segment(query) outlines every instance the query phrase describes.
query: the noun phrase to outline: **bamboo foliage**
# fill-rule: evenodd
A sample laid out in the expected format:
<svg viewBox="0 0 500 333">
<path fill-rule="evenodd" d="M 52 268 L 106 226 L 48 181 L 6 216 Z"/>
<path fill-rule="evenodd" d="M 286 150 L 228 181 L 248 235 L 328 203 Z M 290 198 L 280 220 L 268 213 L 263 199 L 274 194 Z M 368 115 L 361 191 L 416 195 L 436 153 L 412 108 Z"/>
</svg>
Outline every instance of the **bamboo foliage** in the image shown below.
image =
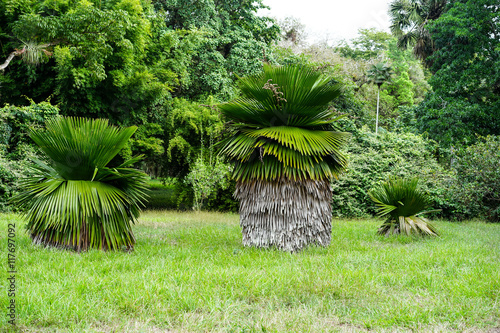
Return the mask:
<svg viewBox="0 0 500 333">
<path fill-rule="evenodd" d="M 335 130 L 335 124 L 338 119 L 328 107 L 329 103 L 341 94 L 341 86 L 330 83 L 330 79 L 311 69 L 298 66 L 273 67 L 265 64 L 262 74 L 239 79 L 239 85 L 244 97 L 219 105 L 220 111 L 232 124 L 232 135 L 220 143 L 220 153 L 226 156 L 234 165 L 233 177 L 237 180 L 235 195 L 240 201 L 240 221 L 243 231 L 243 243 L 247 246 L 267 247 L 273 246 L 286 251 L 297 251 L 309 244 L 328 245 L 330 241 L 331 225 L 331 192 L 329 181 L 338 177 L 348 164 L 341 150 L 349 135 Z"/>
<path fill-rule="evenodd" d="M 131 159 L 117 167 L 109 168 L 108 164 L 123 147 L 136 129 L 132 127 L 122 129 L 108 125 L 107 120 L 89 120 L 81 118 L 57 118 L 47 122 L 45 130 L 31 129 L 30 136 L 40 147 L 49 162 L 36 161 L 36 176 L 22 180 L 20 193 L 12 200 L 22 211 L 28 221 L 27 228 L 35 243 L 83 251 L 91 248 L 115 250 L 134 247 L 135 239 L 130 226 L 138 217 L 142 203 L 146 197 L 146 174 L 128 167 L 140 158 Z"/>
</svg>

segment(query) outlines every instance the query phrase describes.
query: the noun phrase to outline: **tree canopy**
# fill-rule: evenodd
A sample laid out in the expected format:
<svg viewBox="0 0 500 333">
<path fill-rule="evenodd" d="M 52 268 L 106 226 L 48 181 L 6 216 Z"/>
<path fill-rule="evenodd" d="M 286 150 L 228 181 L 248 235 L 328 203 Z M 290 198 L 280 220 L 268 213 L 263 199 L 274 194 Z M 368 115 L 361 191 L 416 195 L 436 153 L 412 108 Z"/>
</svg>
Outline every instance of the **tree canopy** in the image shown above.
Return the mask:
<svg viewBox="0 0 500 333">
<path fill-rule="evenodd" d="M 431 69 L 434 73 L 429 81 L 434 90 L 417 109 L 416 116 L 419 129 L 423 132 L 427 132 L 434 139 L 447 145 L 462 142 L 473 142 L 477 134 L 481 135 L 496 134 L 500 132 L 500 8 L 497 0 L 481 0 L 477 1 L 456 1 L 450 4 L 449 10 L 428 26 L 433 37 L 436 49 L 433 55 L 429 58 L 432 63 Z"/>
</svg>

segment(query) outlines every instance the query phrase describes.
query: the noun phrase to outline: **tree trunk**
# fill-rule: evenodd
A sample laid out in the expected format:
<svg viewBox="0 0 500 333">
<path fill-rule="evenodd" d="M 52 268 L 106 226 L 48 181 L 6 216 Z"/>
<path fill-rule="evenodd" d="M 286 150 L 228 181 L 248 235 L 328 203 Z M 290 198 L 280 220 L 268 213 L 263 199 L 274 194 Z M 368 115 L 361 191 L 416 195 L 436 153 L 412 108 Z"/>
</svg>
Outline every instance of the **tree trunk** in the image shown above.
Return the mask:
<svg viewBox="0 0 500 333">
<path fill-rule="evenodd" d="M 293 252 L 300 250 L 310 244 L 315 244 L 328 247 L 331 237 L 331 224 L 332 210 L 331 206 L 332 192 L 329 180 L 316 181 L 310 180 L 295 181 L 284 179 L 274 182 L 257 180 L 237 183 L 234 195 L 240 202 L 240 224 L 242 228 L 244 246 L 253 246 L 261 248 L 265 248 L 274 246 L 281 250 Z"/>
<path fill-rule="evenodd" d="M 18 50 L 11 52 L 3 64 L 0 64 L 0 71 L 3 70 L 8 67 L 8 66 L 14 57 L 23 53 L 24 51 L 24 47 L 23 50 L 20 51 Z"/>
<path fill-rule="evenodd" d="M 378 126 L 379 110 L 379 101 L 380 91 L 380 87 L 378 88 L 377 103 L 376 120 L 376 134 L 378 134 Z"/>
</svg>

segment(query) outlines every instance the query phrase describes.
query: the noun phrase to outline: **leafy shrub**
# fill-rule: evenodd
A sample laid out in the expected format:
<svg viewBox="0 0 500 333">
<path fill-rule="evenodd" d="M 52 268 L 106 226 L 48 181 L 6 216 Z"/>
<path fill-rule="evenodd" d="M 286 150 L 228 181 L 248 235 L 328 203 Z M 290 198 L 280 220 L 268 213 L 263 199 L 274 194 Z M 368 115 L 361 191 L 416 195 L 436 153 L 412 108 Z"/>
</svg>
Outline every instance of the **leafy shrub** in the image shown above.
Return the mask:
<svg viewBox="0 0 500 333">
<path fill-rule="evenodd" d="M 429 194 L 431 205 L 435 208 L 443 209 L 443 214 L 449 214 L 451 207 L 446 198 L 447 183 L 452 178 L 437 161 L 434 152 L 436 148 L 435 143 L 420 136 L 409 133 L 397 133 L 381 131 L 378 136 L 364 128 L 360 130 L 353 130 L 353 135 L 347 149 L 349 160 L 347 171 L 336 180 L 332 181 L 333 195 L 333 215 L 339 217 L 362 217 L 375 215 L 375 210 L 368 195 L 369 190 L 379 183 L 392 176 L 407 178 L 417 177 L 420 181 L 423 191 Z"/>
<path fill-rule="evenodd" d="M 30 105 L 19 107 L 11 105 L 7 105 L 0 109 L 0 146 L 3 146 L 5 152 L 11 155 L 10 158 L 16 158 L 16 151 L 19 145 L 33 145 L 33 144 L 27 133 L 30 127 L 42 127 L 46 120 L 53 118 L 59 114 L 59 110 L 57 106 L 52 105 L 48 102 L 42 102 L 37 104 L 32 101 Z"/>
<path fill-rule="evenodd" d="M 237 213 L 239 209 L 239 202 L 233 195 L 235 191 L 236 187 L 236 180 L 231 179 L 230 175 L 227 175 L 227 182 L 228 186 L 225 188 L 218 186 L 216 190 L 207 198 L 206 205 L 206 209 L 212 211 L 217 211 L 230 212 Z"/>
<path fill-rule="evenodd" d="M 0 211 L 16 210 L 16 207 L 10 207 L 8 203 L 9 199 L 17 192 L 20 179 L 33 175 L 30 167 L 32 159 L 38 158 L 37 149 L 28 136 L 28 129 L 31 127 L 42 127 L 45 121 L 58 115 L 59 111 L 58 107 L 52 105 L 48 102 L 42 102 L 36 105 L 32 100 L 30 105 L 19 107 L 11 105 L 7 105 L 0 109 Z"/>
<path fill-rule="evenodd" d="M 236 182 L 232 179 L 230 174 L 226 174 L 226 178 L 223 182 L 224 188 L 219 184 L 219 185 L 214 186 L 213 190 L 203 203 L 203 210 L 225 212 L 238 212 L 239 206 L 239 202 L 233 196 L 235 189 Z M 194 194 L 193 187 L 182 181 L 177 181 L 174 185 L 174 189 L 172 193 L 172 196 L 175 208 L 182 210 L 193 209 Z M 166 195 L 164 200 L 164 202 L 168 202 Z"/>
<path fill-rule="evenodd" d="M 232 170 L 231 166 L 223 163 L 219 158 L 215 159 L 215 162 L 211 164 L 205 162 L 201 155 L 191 167 L 191 171 L 186 177 L 184 181 L 187 185 L 191 186 L 193 190 L 193 209 L 199 211 L 203 206 L 205 200 L 219 188 L 224 189 L 228 187 L 228 176 Z"/>
<path fill-rule="evenodd" d="M 482 217 L 494 221 L 500 221 L 500 136 L 487 136 L 475 144 L 467 147 L 462 147 L 458 149 L 452 159 L 452 167 L 455 173 L 454 181 L 451 183 L 449 194 L 449 200 L 454 203 L 454 216 L 459 219 Z"/>
<path fill-rule="evenodd" d="M 19 178 L 23 177 L 23 169 L 18 162 L 10 161 L 4 157 L 0 150 L 0 211 L 7 211 L 11 209 L 8 205 L 9 199 L 16 193 L 18 186 L 18 182 Z"/>
</svg>

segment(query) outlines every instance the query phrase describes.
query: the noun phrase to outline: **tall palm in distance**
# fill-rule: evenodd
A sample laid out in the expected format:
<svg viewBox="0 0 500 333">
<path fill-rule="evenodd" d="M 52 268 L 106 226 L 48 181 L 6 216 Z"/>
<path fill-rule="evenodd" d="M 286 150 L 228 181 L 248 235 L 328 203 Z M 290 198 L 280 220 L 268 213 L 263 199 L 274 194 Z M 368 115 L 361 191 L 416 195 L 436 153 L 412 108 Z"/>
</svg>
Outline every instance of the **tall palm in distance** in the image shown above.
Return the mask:
<svg viewBox="0 0 500 333">
<path fill-rule="evenodd" d="M 331 194 L 330 180 L 337 177 L 346 167 L 346 159 L 341 152 L 342 145 L 347 141 L 348 133 L 332 130 L 337 119 L 327 104 L 340 95 L 341 86 L 329 84 L 330 79 L 311 69 L 298 66 L 273 67 L 265 64 L 263 73 L 240 79 L 239 84 L 244 97 L 219 105 L 221 112 L 232 124 L 232 135 L 220 143 L 220 153 L 226 156 L 234 165 L 233 178 L 237 181 L 235 197 L 240 200 L 240 220 L 244 246 L 268 247 L 273 246 L 286 251 L 298 251 L 312 242 L 326 247 L 330 242 L 331 232 Z"/>
<path fill-rule="evenodd" d="M 411 46 L 416 57 L 424 61 L 434 52 L 434 44 L 429 32 L 426 27 L 429 22 L 438 19 L 445 11 L 448 1 L 446 0 L 395 0 L 391 2 L 389 13 L 391 20 L 391 25 L 390 27 L 392 34 L 398 38 L 398 46 L 405 49 Z"/>
<path fill-rule="evenodd" d="M 377 85 L 378 89 L 377 98 L 376 121 L 376 126 L 375 131 L 378 135 L 379 112 L 380 96 L 380 88 L 385 82 L 389 81 L 391 76 L 393 72 L 391 67 L 383 63 L 379 63 L 371 66 L 367 73 L 368 81 Z"/>
</svg>

